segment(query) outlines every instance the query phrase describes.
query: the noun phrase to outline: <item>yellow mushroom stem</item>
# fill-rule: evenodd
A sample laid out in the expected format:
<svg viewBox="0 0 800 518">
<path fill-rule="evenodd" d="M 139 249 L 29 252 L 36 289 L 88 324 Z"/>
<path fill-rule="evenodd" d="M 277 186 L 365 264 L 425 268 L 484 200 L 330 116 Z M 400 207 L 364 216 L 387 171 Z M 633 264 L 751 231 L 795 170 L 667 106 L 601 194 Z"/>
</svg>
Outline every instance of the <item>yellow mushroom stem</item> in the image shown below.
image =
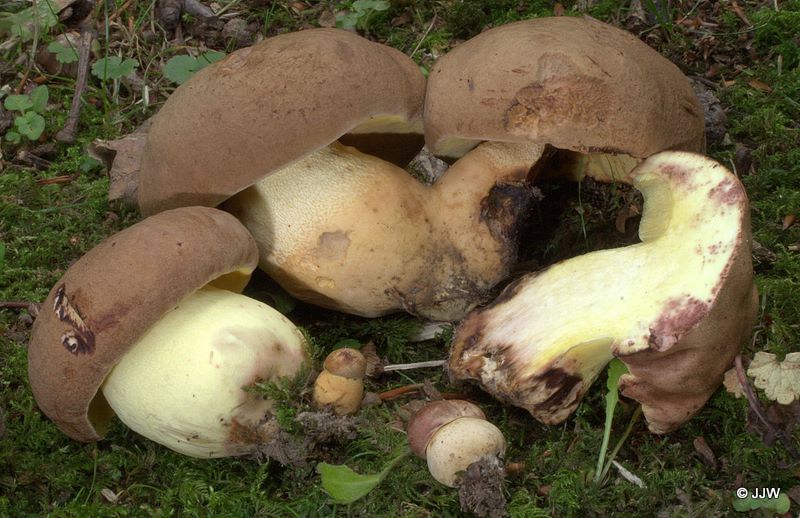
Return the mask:
<svg viewBox="0 0 800 518">
<path fill-rule="evenodd" d="M 433 187 L 423 184 L 397 166 L 336 142 L 285 168 L 267 176 L 227 202 L 225 208 L 237 216 L 256 238 L 260 253 L 260 267 L 297 298 L 329 308 L 371 317 L 402 310 L 435 320 L 456 320 L 488 296 L 489 290 L 507 275 L 516 257 L 516 231 L 533 196 L 528 184 L 532 167 L 540 158 L 545 147 L 537 144 L 485 142 L 456 162 Z"/>
<path fill-rule="evenodd" d="M 322 408 L 330 405 L 335 413 L 339 415 L 355 414 L 360 408 L 364 391 L 363 379 L 366 373 L 366 359 L 360 351 L 350 348 L 341 348 L 330 353 L 324 362 L 323 369 L 315 381 L 313 397 L 317 407 Z"/>
</svg>

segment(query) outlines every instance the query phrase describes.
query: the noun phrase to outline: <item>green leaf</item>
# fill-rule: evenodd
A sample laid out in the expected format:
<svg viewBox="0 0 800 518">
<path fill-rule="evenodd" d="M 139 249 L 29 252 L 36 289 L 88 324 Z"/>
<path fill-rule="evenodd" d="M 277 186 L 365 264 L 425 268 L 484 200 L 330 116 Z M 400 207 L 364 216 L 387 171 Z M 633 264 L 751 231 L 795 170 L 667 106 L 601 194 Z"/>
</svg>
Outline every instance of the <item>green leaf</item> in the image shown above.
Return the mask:
<svg viewBox="0 0 800 518">
<path fill-rule="evenodd" d="M 362 475 L 355 472 L 346 465 L 332 465 L 323 462 L 317 465 L 317 472 L 322 476 L 322 486 L 336 503 L 349 504 L 363 497 L 375 488 L 383 480 L 384 472 L 372 475 Z"/>
<path fill-rule="evenodd" d="M 57 41 L 53 41 L 47 46 L 47 50 L 55 55 L 57 61 L 62 64 L 67 64 L 75 62 L 79 60 L 77 49 L 72 46 L 65 46 Z"/>
<path fill-rule="evenodd" d="M 357 349 L 361 349 L 362 345 L 360 341 L 352 338 L 348 338 L 339 341 L 335 344 L 334 349 L 347 348 Z"/>
<path fill-rule="evenodd" d="M 352 5 L 355 10 L 362 13 L 366 13 L 370 11 L 384 11 L 390 8 L 390 3 L 384 0 L 356 0 Z"/>
<path fill-rule="evenodd" d="M 762 498 L 755 498 L 751 496 L 742 499 L 738 498 L 733 500 L 733 509 L 739 512 L 745 512 L 760 509 L 771 511 L 778 514 L 783 514 L 789 511 L 790 507 L 790 500 L 786 494 L 780 494 L 779 497 L 770 499 Z"/>
<path fill-rule="evenodd" d="M 226 56 L 225 52 L 210 51 L 200 55 L 198 58 L 186 55 L 181 55 L 170 58 L 165 65 L 163 71 L 164 76 L 171 81 L 178 84 L 182 84 L 200 70 L 210 64 L 220 60 Z"/>
<path fill-rule="evenodd" d="M 4 102 L 4 106 L 7 110 L 23 112 L 33 107 L 33 102 L 30 96 L 25 94 L 20 95 L 10 95 L 6 98 Z"/>
<path fill-rule="evenodd" d="M 32 102 L 32 110 L 38 113 L 43 113 L 46 109 L 47 104 L 49 97 L 49 91 L 46 85 L 40 85 L 33 89 L 30 94 L 30 98 Z"/>
<path fill-rule="evenodd" d="M 5 137 L 7 141 L 15 144 L 20 142 L 21 138 L 20 134 L 15 131 L 11 130 L 10 130 L 6 132 Z"/>
<path fill-rule="evenodd" d="M 609 391 L 609 397 L 613 393 L 615 398 L 618 399 L 618 385 L 620 377 L 628 372 L 627 366 L 623 362 L 616 358 L 608 364 L 608 374 L 607 387 Z"/>
<path fill-rule="evenodd" d="M 325 490 L 336 503 L 349 504 L 363 497 L 375 488 L 388 474 L 397 463 L 409 454 L 410 450 L 406 448 L 402 453 L 390 461 L 380 473 L 371 475 L 360 475 L 345 465 L 333 465 L 322 462 L 318 464 L 316 470 L 321 475 L 322 485 Z"/>
<path fill-rule="evenodd" d="M 336 17 L 336 24 L 337 28 L 349 30 L 354 29 L 357 25 L 360 14 L 357 12 L 352 12 L 345 14 L 338 14 Z"/>
<path fill-rule="evenodd" d="M 605 458 L 610 438 L 611 428 L 615 409 L 619 399 L 618 384 L 620 377 L 629 371 L 624 363 L 615 358 L 611 360 L 608 366 L 607 391 L 606 400 L 604 433 L 594 479 L 598 484 L 603 472 L 603 462 Z"/>
<path fill-rule="evenodd" d="M 0 30 L 5 33 L 9 33 L 24 40 L 28 40 L 33 39 L 34 33 L 34 27 L 38 25 L 38 34 L 42 34 L 48 32 L 50 28 L 54 27 L 58 21 L 56 13 L 61 9 L 54 4 L 52 0 L 40 0 L 36 5 L 36 9 L 30 7 L 19 12 L 10 14 L 4 13 L 0 13 Z"/>
<path fill-rule="evenodd" d="M 31 111 L 15 118 L 15 126 L 18 132 L 31 140 L 37 140 L 41 135 L 45 126 L 45 119 L 40 115 Z"/>
<path fill-rule="evenodd" d="M 5 262 L 6 248 L 5 244 L 2 242 L 0 242 L 0 268 L 2 268 L 3 267 Z"/>
<path fill-rule="evenodd" d="M 102 80 L 112 79 L 117 80 L 126 76 L 135 70 L 139 64 L 136 60 L 129 58 L 124 59 L 119 56 L 110 56 L 97 60 L 93 65 L 91 70 L 93 75 Z"/>
<path fill-rule="evenodd" d="M 87 155 L 82 158 L 79 168 L 82 172 L 87 173 L 102 166 L 102 164 L 99 160 Z"/>
<path fill-rule="evenodd" d="M 227 55 L 225 52 L 219 51 L 209 51 L 202 54 L 198 57 L 198 60 L 206 63 L 202 66 L 206 66 L 221 60 Z"/>
</svg>

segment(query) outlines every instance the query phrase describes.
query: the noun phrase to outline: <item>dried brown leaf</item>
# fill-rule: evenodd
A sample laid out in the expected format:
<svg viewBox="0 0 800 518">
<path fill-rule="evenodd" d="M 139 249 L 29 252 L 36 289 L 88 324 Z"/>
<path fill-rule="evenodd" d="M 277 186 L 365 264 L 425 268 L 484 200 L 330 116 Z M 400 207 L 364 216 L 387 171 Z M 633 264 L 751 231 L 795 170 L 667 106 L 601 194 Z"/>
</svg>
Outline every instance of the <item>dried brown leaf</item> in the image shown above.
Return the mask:
<svg viewBox="0 0 800 518">
<path fill-rule="evenodd" d="M 152 119 L 148 119 L 132 133 L 119 139 L 110 141 L 96 140 L 90 144 L 88 149 L 90 156 L 103 162 L 109 171 L 110 182 L 109 187 L 109 200 L 115 200 L 120 199 L 135 206 L 137 202 L 138 183 L 141 158 L 148 132 Z"/>
<path fill-rule="evenodd" d="M 723 383 L 728 393 L 734 395 L 737 399 L 743 396 L 744 392 L 742 387 L 738 379 L 735 368 L 731 368 L 725 373 Z"/>
<path fill-rule="evenodd" d="M 800 401 L 795 401 L 789 405 L 783 405 L 776 403 L 767 406 L 763 414 L 764 419 L 766 423 L 759 418 L 753 411 L 752 408 L 748 411 L 747 422 L 747 430 L 752 434 L 760 438 L 767 446 L 772 447 L 778 439 L 785 439 L 791 437 L 794 432 L 800 425 Z"/>
<path fill-rule="evenodd" d="M 693 444 L 695 450 L 700 456 L 703 461 L 709 468 L 716 469 L 717 467 L 717 460 L 713 451 L 702 436 L 699 436 L 694 439 Z"/>
<path fill-rule="evenodd" d="M 731 8 L 737 16 L 748 26 L 752 26 L 752 24 L 745 14 L 744 10 L 740 7 L 736 1 L 732 1 Z"/>
<path fill-rule="evenodd" d="M 749 85 L 753 88 L 762 92 L 768 93 L 772 92 L 772 88 L 765 83 L 757 79 L 753 79 L 748 81 L 748 85 Z"/>
<path fill-rule="evenodd" d="M 784 218 L 782 224 L 782 230 L 786 230 L 793 225 L 796 221 L 796 215 L 794 214 L 787 214 Z"/>
<path fill-rule="evenodd" d="M 318 19 L 318 23 L 320 27 L 331 28 L 335 27 L 336 23 L 336 19 L 334 13 L 328 10 L 323 10 L 320 15 Z"/>
</svg>

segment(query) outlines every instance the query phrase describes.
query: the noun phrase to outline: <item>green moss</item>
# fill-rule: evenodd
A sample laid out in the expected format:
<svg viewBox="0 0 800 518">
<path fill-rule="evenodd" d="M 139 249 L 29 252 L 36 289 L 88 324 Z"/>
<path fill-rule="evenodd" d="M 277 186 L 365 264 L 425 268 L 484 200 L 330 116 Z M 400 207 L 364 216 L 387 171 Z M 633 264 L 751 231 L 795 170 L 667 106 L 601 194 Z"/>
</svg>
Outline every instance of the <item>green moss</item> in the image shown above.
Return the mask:
<svg viewBox="0 0 800 518">
<path fill-rule="evenodd" d="M 434 482 L 421 459 L 407 457 L 373 493 L 349 507 L 332 505 L 320 486 L 312 466 L 283 468 L 275 463 L 248 458 L 207 461 L 184 457 L 142 438 L 117 422 L 100 444 L 81 444 L 67 438 L 38 410 L 28 387 L 25 344 L 30 328 L 23 311 L 0 309 L 0 408 L 5 412 L 6 430 L 0 441 L 0 516 L 263 516 L 374 516 L 379 517 L 462 516 L 455 492 Z M 731 508 L 735 483 L 740 475 L 748 487 L 794 487 L 794 472 L 781 466 L 790 456 L 782 446 L 767 447 L 746 429 L 747 403 L 719 390 L 697 417 L 672 435 L 652 436 L 640 421 L 617 457 L 620 463 L 642 479 L 647 487 L 641 489 L 619 478 L 614 470 L 604 485 L 591 482 L 603 428 L 602 378 L 591 390 L 574 416 L 563 425 L 548 427 L 536 423 L 525 412 L 495 403 L 479 392 L 468 392 L 501 428 L 508 440 L 508 461 L 523 463 L 524 468 L 507 479 L 510 516 L 738 516 Z M 713 35 L 724 48 L 740 51 L 739 37 L 752 33 L 754 54 L 735 76 L 735 82 L 717 91 L 728 114 L 728 140 L 708 152 L 729 165 L 738 143 L 752 150 L 754 173 L 741 172 L 751 200 L 754 239 L 775 255 L 757 266 L 758 284 L 763 299 L 759 334 L 747 353 L 763 349 L 780 355 L 796 350 L 800 339 L 800 258 L 795 247 L 800 240 L 800 225 L 782 229 L 785 216 L 800 213 L 800 56 L 798 52 L 800 1 L 780 1 L 780 10 L 745 7 L 754 27 L 747 29 L 731 10 L 725 10 Z M 6 247 L 4 267 L 0 272 L 0 300 L 41 301 L 68 265 L 105 237 L 137 221 L 136 213 L 106 202 L 107 178 L 99 168 L 80 173 L 87 143 L 96 138 L 112 138 L 135 128 L 154 108 L 143 111 L 136 96 L 123 87 L 119 104 L 84 104 L 77 145 L 59 145 L 50 165 L 42 170 L 6 164 L 0 176 L 0 240 Z M 410 53 L 425 67 L 450 48 L 453 38 L 466 38 L 489 26 L 552 13 L 554 2 L 505 0 L 424 2 L 398 2 L 370 23 L 366 34 Z M 371 320 L 338 316 L 299 305 L 289 317 L 305 325 L 313 340 L 316 366 L 342 340 L 374 341 L 381 355 L 395 363 L 444 358 L 447 338 L 423 344 L 409 344 L 406 337 L 418 324 L 413 318 L 393 317 Z M 396 418 L 405 399 L 363 411 L 366 424 L 349 444 L 322 448 L 320 459 L 349 465 L 361 473 L 375 473 L 405 441 Z M 562 236 L 544 256 L 553 261 L 565 253 L 603 246 L 600 220 L 619 199 L 611 195 L 602 211 L 590 212 L 585 184 L 581 192 L 586 211 L 581 219 L 574 203 L 563 219 L 572 228 L 586 227 L 587 240 Z M 267 36 L 316 22 L 310 15 L 296 15 L 288 3 L 239 3 L 236 7 Z M 366 383 L 373 392 L 430 380 L 442 391 L 470 390 L 449 385 L 441 370 L 395 373 Z M 50 80 L 51 102 L 46 132 L 51 136 L 65 122 L 74 84 L 68 79 Z M 661 50 L 678 63 L 693 44 L 695 35 L 676 21 L 683 12 L 676 11 Z M 599 0 L 587 13 L 605 20 L 625 17 L 628 2 Z M 145 77 L 151 81 L 162 55 L 162 41 L 150 48 L 140 39 L 140 63 L 152 63 Z M 272 386 L 270 394 L 279 398 L 286 424 L 298 407 L 288 387 Z M 131 3 L 130 12 L 139 28 L 153 24 L 152 1 Z M 702 435 L 719 460 L 716 468 L 705 466 L 691 443 Z M 633 407 L 623 400 L 612 434 L 612 443 L 622 432 Z M 102 101 L 110 95 L 92 80 L 88 96 Z M 408 10 L 411 22 L 392 28 L 388 22 Z M 68 182 L 45 185 L 40 181 L 70 175 Z M 578 15 L 575 2 L 565 1 L 566 15 Z M 752 79 L 770 85 L 769 93 L 752 87 Z M 691 65 L 690 73 L 705 74 L 705 63 Z M 100 492 L 106 488 L 119 497 L 111 503 Z M 21 47 L 2 57 L 13 64 Z M 734 78 L 734 70 L 723 67 L 721 77 Z M 7 161 L 17 150 L 5 146 L 4 155 Z M 14 87 L 16 74 L 3 77 Z M 322 3 L 334 12 L 341 4 Z"/>
</svg>

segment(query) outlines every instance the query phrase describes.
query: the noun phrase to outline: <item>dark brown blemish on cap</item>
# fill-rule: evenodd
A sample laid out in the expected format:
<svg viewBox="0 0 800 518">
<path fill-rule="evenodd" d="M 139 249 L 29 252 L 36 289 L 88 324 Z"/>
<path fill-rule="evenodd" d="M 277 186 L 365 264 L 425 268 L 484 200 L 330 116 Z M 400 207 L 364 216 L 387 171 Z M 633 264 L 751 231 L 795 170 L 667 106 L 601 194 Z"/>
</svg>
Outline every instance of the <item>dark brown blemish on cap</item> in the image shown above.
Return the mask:
<svg viewBox="0 0 800 518">
<path fill-rule="evenodd" d="M 66 289 L 64 283 L 57 288 L 54 298 L 53 309 L 58 319 L 70 325 L 71 329 L 66 330 L 61 337 L 61 345 L 74 355 L 87 354 L 92 355 L 95 349 L 95 335 L 85 322 L 78 307 L 73 305 L 66 294 Z"/>
<path fill-rule="evenodd" d="M 526 135 L 536 134 L 548 127 L 560 127 L 577 124 L 587 129 L 599 126 L 614 108 L 613 97 L 609 95 L 605 84 L 597 78 L 582 75 L 572 74 L 533 83 L 519 90 L 505 114 L 504 126 L 511 134 Z"/>
</svg>

